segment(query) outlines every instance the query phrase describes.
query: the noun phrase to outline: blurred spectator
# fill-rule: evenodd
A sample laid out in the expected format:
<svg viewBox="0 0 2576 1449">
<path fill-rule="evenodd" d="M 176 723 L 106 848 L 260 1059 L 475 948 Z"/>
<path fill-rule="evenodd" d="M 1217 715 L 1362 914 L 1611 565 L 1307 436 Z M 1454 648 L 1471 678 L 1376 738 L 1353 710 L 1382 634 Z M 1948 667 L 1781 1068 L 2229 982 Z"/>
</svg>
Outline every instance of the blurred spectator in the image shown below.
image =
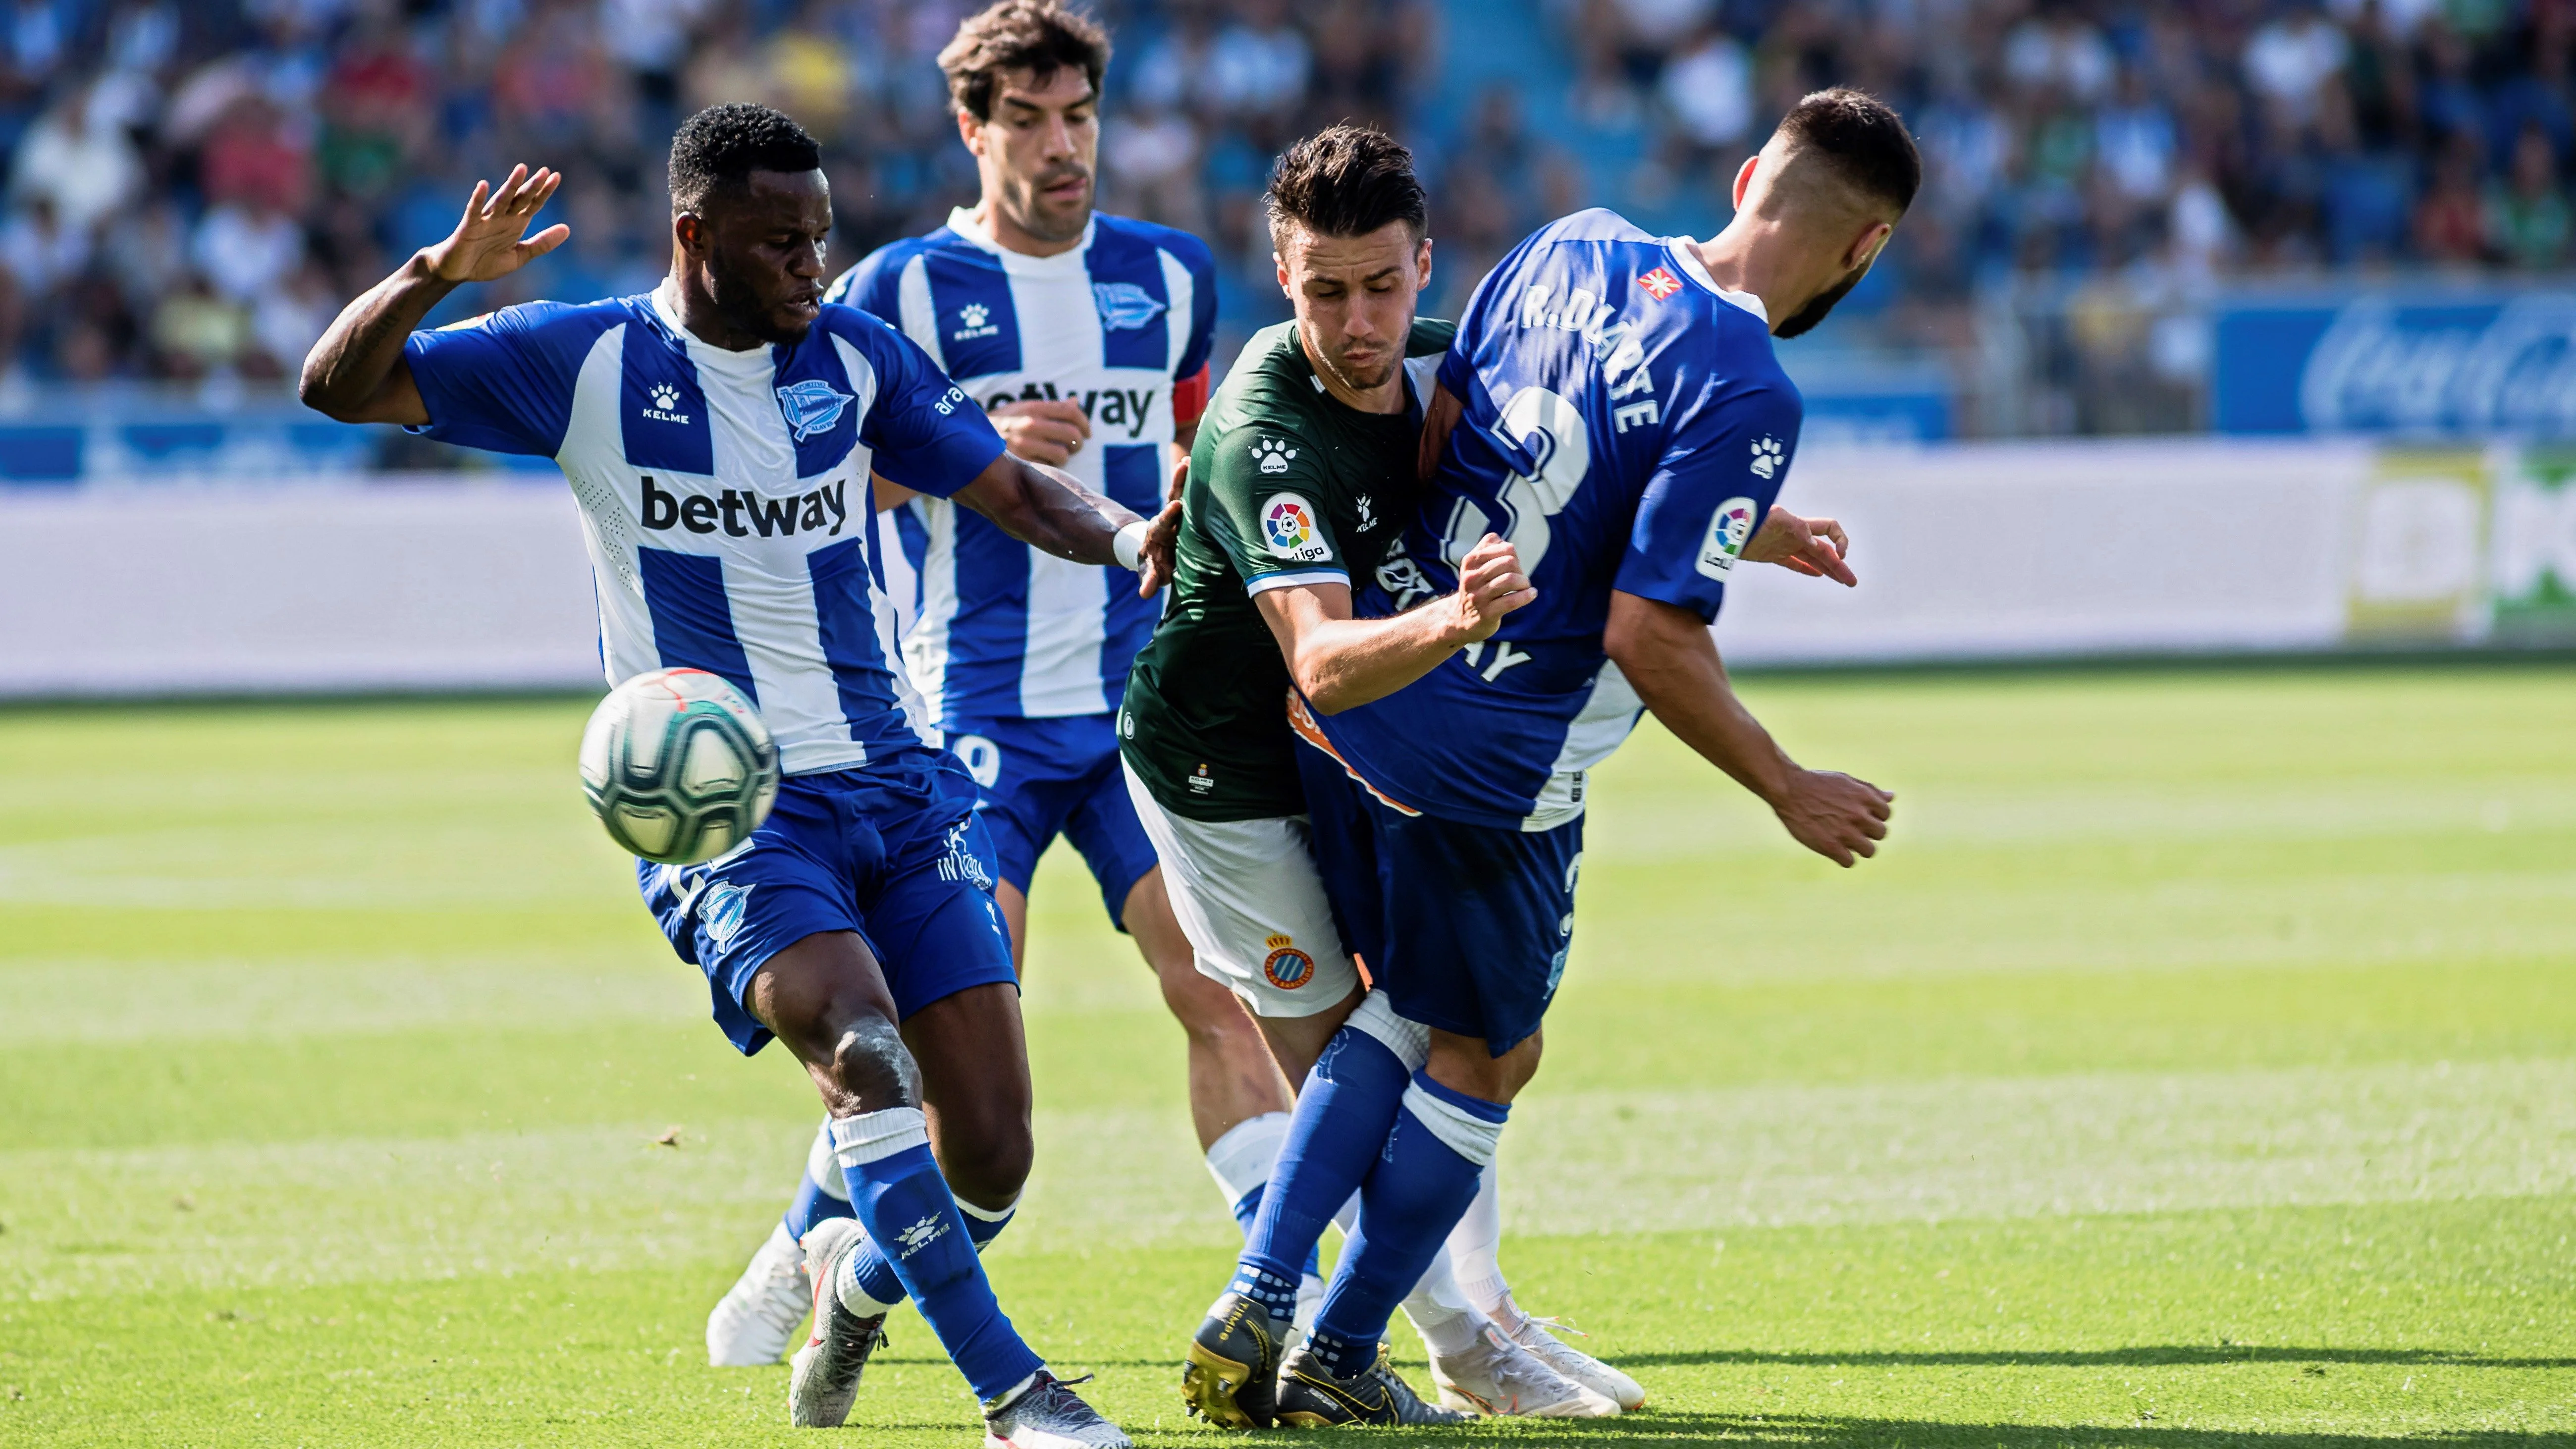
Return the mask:
<svg viewBox="0 0 2576 1449">
<path fill-rule="evenodd" d="M 87 237 L 105 217 L 134 198 L 145 180 L 142 165 L 130 141 L 111 119 L 102 125 L 94 89 L 81 87 L 70 90 L 22 137 L 11 167 L 10 188 L 15 199 L 46 201 L 62 228 Z"/>
<path fill-rule="evenodd" d="M 1681 137 L 1694 148 L 1704 151 L 1740 147 L 1753 127 L 1754 104 L 1752 59 L 1742 44 L 1720 28 L 1707 27 L 1664 67 L 1658 89 Z"/>
<path fill-rule="evenodd" d="M 304 231 L 288 215 L 259 202 L 227 203 L 210 210 L 197 228 L 190 247 L 190 260 L 221 294 L 234 302 L 251 303 L 304 260 Z"/>
<path fill-rule="evenodd" d="M 1303 99 L 1312 68 L 1312 52 L 1305 38 L 1289 24 L 1286 0 L 1244 0 L 1238 7 L 1238 20 L 1219 33 L 1208 53 L 1208 89 L 1211 99 L 1223 110 L 1269 116 L 1282 115 Z"/>
<path fill-rule="evenodd" d="M 2554 268 L 2566 261 L 2570 224 L 2568 205 L 2557 180 L 2553 148 L 2546 133 L 2535 123 L 2526 125 L 2516 141 L 2508 174 L 2488 198 L 2485 229 L 2488 247 L 2510 265 L 2527 271 Z"/>
<path fill-rule="evenodd" d="M 2243 60 L 2246 78 L 2255 91 L 2301 121 L 2313 114 L 2322 88 L 2346 66 L 2350 51 L 2344 33 L 2320 10 L 2302 2 L 2256 31 L 2247 43 Z"/>
</svg>

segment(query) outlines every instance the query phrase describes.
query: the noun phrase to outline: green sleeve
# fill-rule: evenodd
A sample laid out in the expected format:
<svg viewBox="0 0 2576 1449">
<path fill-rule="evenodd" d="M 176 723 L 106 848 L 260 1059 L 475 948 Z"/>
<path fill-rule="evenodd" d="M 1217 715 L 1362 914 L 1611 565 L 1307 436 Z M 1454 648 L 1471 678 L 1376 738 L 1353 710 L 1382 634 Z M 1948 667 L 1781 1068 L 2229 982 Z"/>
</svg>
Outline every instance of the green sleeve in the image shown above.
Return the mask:
<svg viewBox="0 0 2576 1449">
<path fill-rule="evenodd" d="M 1326 507 L 1322 452 L 1295 431 L 1255 419 L 1210 440 L 1204 482 L 1205 519 L 1209 536 L 1226 554 L 1252 594 L 1294 582 L 1348 582 L 1348 570 Z"/>
</svg>

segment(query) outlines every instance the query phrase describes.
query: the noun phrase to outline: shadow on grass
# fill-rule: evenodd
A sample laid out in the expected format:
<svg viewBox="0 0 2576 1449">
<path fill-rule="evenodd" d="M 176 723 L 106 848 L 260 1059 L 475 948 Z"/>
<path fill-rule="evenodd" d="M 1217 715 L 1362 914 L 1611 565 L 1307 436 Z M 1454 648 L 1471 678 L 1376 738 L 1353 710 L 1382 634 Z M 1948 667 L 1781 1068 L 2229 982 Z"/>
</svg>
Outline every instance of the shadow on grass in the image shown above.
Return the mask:
<svg viewBox="0 0 2576 1449">
<path fill-rule="evenodd" d="M 2576 1358 L 2500 1357 L 2433 1349 L 2380 1349 L 2216 1344 L 2212 1345 L 2143 1345 L 2093 1350 L 1796 1352 L 1735 1349 L 1615 1355 L 1622 1367 L 1703 1365 L 1872 1366 L 2103 1366 L 2134 1367 L 2244 1363 L 2325 1363 L 2448 1366 L 2525 1369 L 2576 1368 Z"/>
<path fill-rule="evenodd" d="M 1639 1449 L 1690 1441 L 1819 1449 L 2131 1449 L 2388 1449 L 2390 1438 L 2363 1434 L 2168 1428 L 2149 1423 L 2132 1426 L 1990 1424 L 1831 1417 L 1657 1414 L 1649 1410 L 1607 1421 L 1487 1420 L 1468 1428 L 1403 1430 L 1282 1430 L 1228 1437 L 1308 1443 L 1385 1443 L 1392 1436 L 1408 1442 L 1462 1445 L 1480 1442 L 1579 1445 L 1592 1449 Z M 2567 1444 L 2565 1434 L 2494 1431 L 2433 1431 L 2410 1434 L 2405 1442 L 2457 1449 L 2534 1449 Z"/>
</svg>

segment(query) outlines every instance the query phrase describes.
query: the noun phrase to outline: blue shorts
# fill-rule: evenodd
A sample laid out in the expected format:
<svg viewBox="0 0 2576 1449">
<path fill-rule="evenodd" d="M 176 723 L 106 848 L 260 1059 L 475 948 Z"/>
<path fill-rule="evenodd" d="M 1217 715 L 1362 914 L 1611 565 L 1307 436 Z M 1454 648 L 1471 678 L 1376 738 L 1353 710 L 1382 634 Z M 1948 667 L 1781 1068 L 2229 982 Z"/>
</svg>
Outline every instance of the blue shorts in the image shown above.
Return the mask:
<svg viewBox="0 0 2576 1449">
<path fill-rule="evenodd" d="M 1301 739 L 1295 751 L 1312 821 L 1313 849 L 1337 925 L 1399 1015 L 1448 1032 L 1483 1039 L 1496 1057 L 1535 1034 L 1561 980 L 1570 947 L 1583 818 L 1541 833 L 1500 829 L 1396 811 L 1351 777 L 1340 761 Z"/>
<path fill-rule="evenodd" d="M 1067 838 L 1084 858 L 1100 888 L 1111 924 L 1124 931 L 1124 904 L 1137 882 L 1157 868 L 1157 855 L 1136 815 L 1122 776 L 1113 714 L 1058 717 L 996 717 L 951 719 L 946 726 L 948 745 L 980 788 L 976 810 L 994 844 L 1001 878 L 1026 895 L 1038 859 L 1059 834 Z"/>
<path fill-rule="evenodd" d="M 744 846 L 697 866 L 668 866 L 639 861 L 639 880 L 645 901 L 681 959 L 700 966 L 709 982 L 714 1018 L 739 1051 L 752 1055 L 772 1038 L 742 1004 L 756 971 L 779 951 L 816 932 L 856 931 L 876 956 L 901 1018 L 957 992 L 988 983 L 1017 983 L 1007 932 L 991 897 L 993 853 L 975 814 L 974 785 L 952 757 L 923 748 L 850 770 L 787 777 L 769 818 Z"/>
</svg>

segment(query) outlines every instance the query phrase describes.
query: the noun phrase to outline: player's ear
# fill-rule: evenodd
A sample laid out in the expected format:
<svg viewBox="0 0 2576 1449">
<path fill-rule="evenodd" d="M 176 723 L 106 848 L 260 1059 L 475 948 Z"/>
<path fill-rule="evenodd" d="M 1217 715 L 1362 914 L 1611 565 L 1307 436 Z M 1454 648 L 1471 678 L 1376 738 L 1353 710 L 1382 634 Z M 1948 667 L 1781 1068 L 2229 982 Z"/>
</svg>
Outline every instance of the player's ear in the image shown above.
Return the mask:
<svg viewBox="0 0 2576 1449">
<path fill-rule="evenodd" d="M 1845 257 L 1844 270 L 1848 272 L 1872 264 L 1892 234 L 1892 223 L 1880 221 L 1871 225 L 1857 236 Z"/>
<path fill-rule="evenodd" d="M 1274 250 L 1273 257 L 1277 281 L 1283 295 L 1288 297 L 1293 303 L 1295 295 L 1291 285 L 1288 267 L 1281 252 Z"/>
<path fill-rule="evenodd" d="M 694 212 L 681 212 L 673 218 L 673 236 L 680 247 L 693 256 L 703 255 L 707 250 L 707 235 L 703 219 Z"/>
<path fill-rule="evenodd" d="M 1760 162 L 1759 153 L 1752 157 L 1748 157 L 1739 169 L 1734 181 L 1732 191 L 1732 207 L 1738 211 L 1742 210 L 1745 197 Z"/>
<path fill-rule="evenodd" d="M 1417 292 L 1426 291 L 1431 281 L 1433 268 L 1432 253 L 1432 239 L 1425 235 L 1418 243 L 1416 261 L 1418 275 L 1416 287 Z"/>
<path fill-rule="evenodd" d="M 983 123 L 964 107 L 959 105 L 955 113 L 961 142 L 970 153 L 980 159 L 984 156 Z"/>
</svg>

